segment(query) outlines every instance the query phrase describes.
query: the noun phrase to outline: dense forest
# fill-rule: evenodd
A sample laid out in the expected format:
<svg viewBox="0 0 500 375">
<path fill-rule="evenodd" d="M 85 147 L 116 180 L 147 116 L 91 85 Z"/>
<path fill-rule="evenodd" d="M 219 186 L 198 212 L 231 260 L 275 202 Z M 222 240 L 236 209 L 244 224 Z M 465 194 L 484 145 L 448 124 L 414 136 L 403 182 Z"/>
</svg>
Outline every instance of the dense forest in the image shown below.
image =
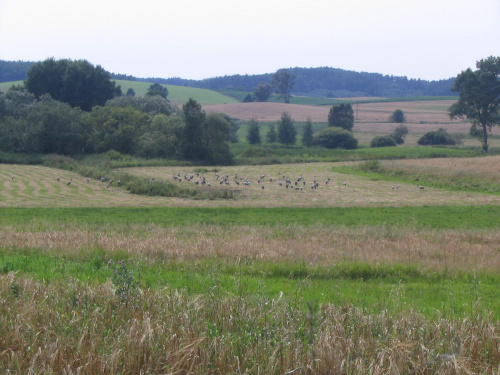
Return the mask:
<svg viewBox="0 0 500 375">
<path fill-rule="evenodd" d="M 311 68 L 297 68 L 288 68 L 289 72 L 295 76 L 295 84 L 292 91 L 294 95 L 301 95 L 323 97 L 378 96 L 389 97 L 424 96 L 444 96 L 457 95 L 450 90 L 456 78 L 445 79 L 437 81 L 430 81 L 385 75 L 375 73 L 357 72 L 327 67 Z M 258 84 L 263 82 L 270 83 L 274 72 L 260 75 L 235 75 L 209 78 L 200 80 L 192 80 L 175 77 L 171 78 L 139 78 L 124 74 L 111 74 L 112 79 L 122 79 L 209 89 L 214 90 L 233 90 L 251 92 Z M 6 82 L 26 79 L 27 72 L 34 62 L 24 62 L 20 61 L 14 62 L 0 60 L 0 82 Z"/>
<path fill-rule="evenodd" d="M 425 96 L 446 96 L 457 95 L 450 90 L 456 78 L 452 78 L 436 81 L 430 81 L 385 75 L 374 73 L 357 72 L 327 67 L 317 68 L 290 68 L 286 70 L 295 76 L 295 84 L 292 91 L 294 95 L 300 95 L 322 97 L 378 96 L 387 97 Z M 167 79 L 157 78 L 138 79 L 144 81 L 209 89 L 214 90 L 227 90 L 250 91 L 262 82 L 270 83 L 274 73 L 257 75 L 236 75 L 210 78 L 201 80 L 187 80 L 179 78 L 171 78 Z"/>
</svg>

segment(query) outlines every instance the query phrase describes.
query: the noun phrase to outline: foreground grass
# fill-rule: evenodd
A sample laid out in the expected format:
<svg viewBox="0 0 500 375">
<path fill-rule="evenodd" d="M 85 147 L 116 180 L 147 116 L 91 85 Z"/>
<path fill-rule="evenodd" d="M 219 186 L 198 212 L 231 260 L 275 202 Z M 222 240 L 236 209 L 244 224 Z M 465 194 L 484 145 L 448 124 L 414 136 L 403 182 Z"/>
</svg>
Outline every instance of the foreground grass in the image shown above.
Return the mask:
<svg viewBox="0 0 500 375">
<path fill-rule="evenodd" d="M 101 249 L 96 249 L 79 254 L 61 255 L 34 250 L 14 248 L 0 251 L 0 271 L 4 273 L 13 272 L 49 283 L 62 283 L 72 278 L 95 286 L 101 285 L 111 278 L 111 271 L 105 267 L 109 258 L 119 262 L 124 257 L 128 269 L 143 288 L 157 290 L 167 287 L 184 291 L 190 295 L 207 294 L 217 288 L 217 295 L 238 295 L 245 298 L 257 295 L 267 299 L 276 299 L 282 296 L 304 308 L 304 300 L 315 304 L 332 303 L 338 305 L 352 305 L 371 313 L 385 310 L 393 314 L 411 310 L 416 311 L 432 319 L 444 316 L 452 318 L 472 318 L 478 313 L 489 315 L 496 320 L 500 319 L 500 295 L 497 289 L 500 279 L 499 275 L 467 272 L 429 272 L 420 270 L 414 265 L 392 264 L 371 265 L 367 263 L 344 261 L 327 266 L 309 265 L 304 262 L 280 262 L 260 261 L 248 258 L 237 260 L 214 258 L 199 259 L 195 262 L 183 260 L 143 261 L 140 257 L 119 252 L 106 252 Z"/>
<path fill-rule="evenodd" d="M 500 362 L 495 340 L 499 333 L 497 324 L 479 314 L 472 319 L 456 320 L 443 317 L 437 321 L 428 320 L 420 314 L 410 311 L 394 314 L 384 310 L 373 314 L 347 304 L 339 307 L 329 304 L 303 309 L 303 299 L 293 301 L 283 296 L 272 298 L 259 294 L 252 296 L 223 294 L 217 287 L 202 295 L 194 295 L 169 287 L 159 290 L 144 289 L 125 303 L 120 303 L 112 283 L 93 286 L 74 280 L 67 282 L 42 283 L 10 273 L 0 277 L 0 316 L 2 335 L 0 342 L 0 369 L 5 372 L 38 374 L 57 373 L 127 374 L 150 373 L 281 374 L 295 370 L 305 374 L 351 374 L 422 373 L 428 369 L 444 374 L 467 373 L 487 373 L 497 368 Z"/>
</svg>

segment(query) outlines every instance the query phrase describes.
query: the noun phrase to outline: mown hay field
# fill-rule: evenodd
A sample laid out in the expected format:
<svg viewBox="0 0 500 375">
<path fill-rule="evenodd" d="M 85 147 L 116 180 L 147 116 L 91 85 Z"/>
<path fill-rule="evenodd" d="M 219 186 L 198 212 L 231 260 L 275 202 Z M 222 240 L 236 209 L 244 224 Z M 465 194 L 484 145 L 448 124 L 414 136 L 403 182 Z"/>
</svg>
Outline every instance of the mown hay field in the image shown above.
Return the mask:
<svg viewBox="0 0 500 375">
<path fill-rule="evenodd" d="M 236 193 L 236 200 L 197 200 L 162 197 L 149 197 L 131 194 L 117 185 L 117 181 L 111 182 L 90 179 L 88 183 L 86 178 L 69 172 L 41 166 L 0 165 L 0 207 L 87 207 L 152 206 L 245 207 L 337 207 L 380 206 L 469 205 L 500 204 L 500 196 L 488 194 L 445 190 L 424 186 L 422 190 L 417 184 L 403 183 L 396 181 L 375 181 L 362 177 L 331 172 L 333 163 L 305 163 L 262 166 L 241 166 L 219 167 L 214 171 L 203 173 L 204 168 L 190 167 L 151 167 L 127 168 L 122 170 L 153 182 L 164 181 L 185 185 L 195 189 L 211 189 L 230 190 Z M 490 165 L 491 169 L 486 175 L 496 176 L 496 169 L 500 161 L 500 157 L 492 157 L 485 162 L 482 158 L 466 159 L 473 169 L 475 164 Z M 460 170 L 463 160 L 443 159 L 440 163 L 443 171 Z M 204 185 L 200 182 L 203 177 L 207 181 Z M 286 188 L 287 178 L 292 183 Z M 412 165 L 410 161 L 400 166 Z M 226 174 L 227 182 L 221 183 Z M 249 184 L 244 185 L 248 178 Z M 318 185 L 315 189 L 315 180 Z"/>
</svg>

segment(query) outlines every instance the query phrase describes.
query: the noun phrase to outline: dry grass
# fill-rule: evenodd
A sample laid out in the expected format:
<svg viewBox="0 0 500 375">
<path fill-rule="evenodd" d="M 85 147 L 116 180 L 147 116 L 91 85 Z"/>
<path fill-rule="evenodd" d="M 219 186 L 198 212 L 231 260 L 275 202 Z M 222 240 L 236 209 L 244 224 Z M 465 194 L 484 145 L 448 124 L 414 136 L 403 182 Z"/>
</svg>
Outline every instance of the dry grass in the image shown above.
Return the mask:
<svg viewBox="0 0 500 375">
<path fill-rule="evenodd" d="M 227 189 L 236 192 L 237 200 L 212 201 L 140 196 L 131 194 L 116 186 L 106 187 L 106 184 L 94 179 L 87 183 L 85 178 L 65 171 L 40 166 L 0 165 L 0 207 L 79 207 L 156 206 L 192 206 L 277 207 L 281 206 L 302 207 L 398 206 L 447 205 L 469 205 L 500 204 L 500 196 L 457 192 L 428 188 L 421 192 L 415 185 L 399 184 L 399 190 L 392 190 L 392 183 L 368 180 L 360 177 L 329 172 L 330 163 L 309 163 L 262 166 L 241 166 L 221 168 L 219 175 L 229 174 L 229 185 L 220 185 L 213 172 L 204 174 L 211 187 L 195 185 L 194 180 L 179 182 L 200 189 Z M 174 182 L 172 174 L 191 175 L 195 168 L 177 167 L 149 167 L 145 168 L 129 168 L 127 172 L 160 181 L 165 180 Z M 293 182 L 293 188 L 285 189 L 283 173 Z M 445 169 L 447 161 L 451 164 L 461 162 L 444 158 L 441 162 Z M 303 190 L 295 190 L 295 183 L 302 174 L 302 179 L 297 186 Z M 247 177 L 251 182 L 248 189 L 242 184 Z M 315 179 L 319 184 L 318 189 L 310 189 Z M 267 175 L 259 185 L 258 180 L 263 174 Z M 235 182 L 234 175 L 238 175 L 239 186 Z M 283 186 L 279 186 L 278 180 L 283 181 Z M 331 179 L 327 186 L 326 178 Z M 11 181 L 12 173 L 15 177 Z M 57 181 L 58 174 L 61 180 Z M 498 158 L 493 160 L 498 163 Z"/>
<path fill-rule="evenodd" d="M 119 305 L 111 283 L 92 288 L 77 282 L 44 284 L 11 274 L 0 275 L 0 324 L 2 331 L 0 342 L 0 369 L 3 373 L 22 374 L 261 374 L 365 374 L 426 374 L 433 373 L 446 374 L 497 373 L 500 364 L 499 327 L 479 315 L 472 320 L 452 321 L 441 319 L 436 322 L 428 321 L 421 315 L 410 312 L 395 316 L 382 311 L 378 314 L 367 314 L 360 310 L 347 306 L 322 305 L 317 312 L 309 313 L 280 298 L 274 300 L 211 295 L 193 296 L 169 289 L 159 291 L 143 290 L 130 308 Z"/>
<path fill-rule="evenodd" d="M 439 158 L 422 160 L 416 159 L 411 160 L 383 161 L 380 162 L 383 168 L 390 170 L 405 170 L 410 171 L 415 174 L 421 173 L 444 176 L 451 178 L 458 176 L 466 177 L 474 179 L 486 180 L 500 185 L 500 156 L 489 156 L 491 157 L 473 158 Z"/>
<path fill-rule="evenodd" d="M 91 248 L 101 248 L 110 252 L 124 252 L 134 255 L 139 255 L 147 262 L 171 259 L 188 261 L 205 258 L 217 258 L 235 261 L 246 258 L 258 261 L 279 262 L 304 262 L 312 266 L 321 266 L 346 261 L 360 261 L 375 265 L 382 264 L 412 264 L 422 270 L 440 272 L 453 271 L 497 273 L 500 268 L 500 255 L 499 251 L 500 233 L 496 230 L 419 230 L 410 228 L 372 227 L 351 229 L 326 227 L 319 225 L 309 227 L 293 226 L 280 226 L 273 228 L 240 226 L 227 228 L 215 226 L 170 227 L 146 226 L 127 227 L 126 233 L 119 229 L 96 227 L 81 228 L 76 226 L 39 231 L 35 228 L 24 228 L 20 231 L 13 227 L 0 227 L 0 236 L 4 247 L 36 249 L 50 253 L 74 255 Z"/>
<path fill-rule="evenodd" d="M 353 109 L 356 115 L 356 123 L 368 123 L 387 122 L 391 114 L 397 109 L 401 109 L 406 114 L 408 123 L 419 123 L 423 122 L 447 124 L 451 123 L 447 113 L 448 108 L 456 101 L 453 100 L 442 100 L 438 101 L 387 102 L 379 103 L 362 103 L 357 105 L 353 105 Z M 313 106 L 293 104 L 275 103 L 236 103 L 230 104 L 209 105 L 203 107 L 208 112 L 222 112 L 239 119 L 248 120 L 255 118 L 259 121 L 278 121 L 282 113 L 285 111 L 289 112 L 294 120 L 302 122 L 306 121 L 308 117 L 314 122 L 327 122 L 330 106 Z"/>
<path fill-rule="evenodd" d="M 205 173 L 206 180 L 212 184 L 211 188 L 228 189 L 238 192 L 238 201 L 223 203 L 227 206 L 276 207 L 284 206 L 303 207 L 404 206 L 500 204 L 500 197 L 481 194 L 455 192 L 439 189 L 427 188 L 423 191 L 418 189 L 415 185 L 399 184 L 399 189 L 392 190 L 393 183 L 389 182 L 373 181 L 360 177 L 329 172 L 330 163 L 307 163 L 305 164 L 290 164 L 263 166 L 249 166 L 223 167 L 217 174 L 221 175 L 228 174 L 230 185 L 220 185 L 213 172 Z M 126 170 L 130 173 L 150 178 L 172 180 L 172 174 L 188 175 L 192 173 L 192 169 L 177 167 L 149 167 L 147 168 L 133 168 Z M 286 189 L 283 174 L 293 182 L 293 188 Z M 251 181 L 250 186 L 246 188 L 242 184 L 247 178 Z M 295 183 L 302 175 L 302 179 L 297 186 L 303 190 L 295 190 Z M 316 189 L 310 189 L 315 179 L 320 186 Z M 266 175 L 259 185 L 258 180 L 262 175 Z M 236 185 L 234 176 L 236 175 L 240 185 Z M 217 205 L 217 202 L 211 203 L 206 202 L 202 204 Z M 195 184 L 184 181 L 179 184 Z M 326 184 L 328 177 L 332 180 Z M 284 185 L 279 185 L 279 179 Z M 208 188 L 200 186 L 198 188 Z"/>
</svg>

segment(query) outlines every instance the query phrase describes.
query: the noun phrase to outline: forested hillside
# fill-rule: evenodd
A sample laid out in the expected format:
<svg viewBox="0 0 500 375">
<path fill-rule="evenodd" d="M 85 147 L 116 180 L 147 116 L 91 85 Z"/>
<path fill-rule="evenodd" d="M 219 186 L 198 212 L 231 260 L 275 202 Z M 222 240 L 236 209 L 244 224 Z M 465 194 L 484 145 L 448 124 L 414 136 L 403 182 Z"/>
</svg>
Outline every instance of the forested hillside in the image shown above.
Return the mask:
<svg viewBox="0 0 500 375">
<path fill-rule="evenodd" d="M 308 96 L 327 97 L 379 96 L 384 97 L 426 96 L 446 96 L 455 95 L 451 90 L 455 78 L 444 79 L 437 81 L 430 81 L 385 75 L 377 73 L 356 72 L 327 67 L 317 68 L 291 68 L 287 70 L 295 76 L 295 83 L 291 94 Z M 209 78 L 201 80 L 190 80 L 177 77 L 171 78 L 139 78 L 124 74 L 111 74 L 112 79 L 119 79 L 143 81 L 155 83 L 201 88 L 215 90 L 233 90 L 250 92 L 261 82 L 270 83 L 274 72 L 260 75 L 235 75 Z M 13 62 L 0 60 L 0 82 L 6 82 L 26 79 L 26 73 L 34 62 Z"/>
<path fill-rule="evenodd" d="M 455 95 L 451 90 L 455 78 L 451 78 L 437 81 L 430 81 L 391 76 L 375 73 L 357 72 L 327 67 L 317 68 L 291 68 L 287 71 L 295 76 L 295 83 L 292 92 L 297 95 L 328 97 L 371 96 L 392 97 L 419 96 L 446 96 Z M 148 78 L 147 81 L 176 85 L 180 85 L 217 90 L 227 90 L 250 91 L 262 82 L 270 83 L 274 73 L 257 75 L 236 75 L 210 78 L 197 81 L 178 78 L 161 79 L 157 78 Z"/>
</svg>

